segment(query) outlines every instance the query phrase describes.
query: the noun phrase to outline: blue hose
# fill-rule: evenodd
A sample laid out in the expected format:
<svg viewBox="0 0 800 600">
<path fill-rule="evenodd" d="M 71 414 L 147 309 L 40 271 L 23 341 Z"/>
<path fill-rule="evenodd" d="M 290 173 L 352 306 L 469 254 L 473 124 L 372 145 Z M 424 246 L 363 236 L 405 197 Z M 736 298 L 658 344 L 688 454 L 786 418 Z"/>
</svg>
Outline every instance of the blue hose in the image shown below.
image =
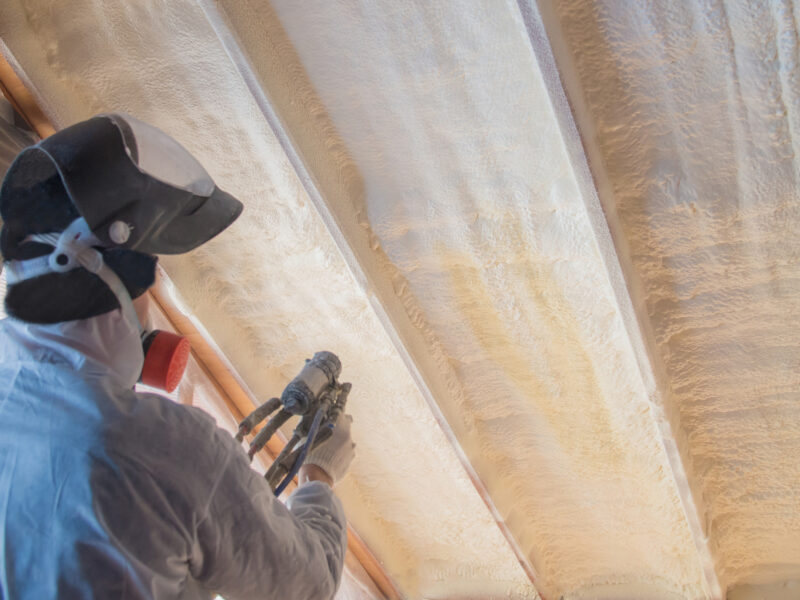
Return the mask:
<svg viewBox="0 0 800 600">
<path fill-rule="evenodd" d="M 316 413 L 313 421 L 306 441 L 300 453 L 291 470 L 273 492 L 277 498 L 294 478 L 302 465 L 309 450 L 315 439 L 324 414 L 327 410 L 327 406 L 321 406 Z"/>
</svg>

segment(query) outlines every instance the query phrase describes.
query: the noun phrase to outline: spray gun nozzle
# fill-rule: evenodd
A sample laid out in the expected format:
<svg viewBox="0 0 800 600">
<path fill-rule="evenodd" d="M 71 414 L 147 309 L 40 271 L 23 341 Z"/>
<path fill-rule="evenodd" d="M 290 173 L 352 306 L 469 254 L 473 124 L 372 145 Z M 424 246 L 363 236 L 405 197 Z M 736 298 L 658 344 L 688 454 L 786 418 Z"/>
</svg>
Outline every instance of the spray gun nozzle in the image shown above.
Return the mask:
<svg viewBox="0 0 800 600">
<path fill-rule="evenodd" d="M 273 398 L 257 408 L 240 423 L 236 438 L 239 442 L 279 406 L 283 408 L 270 419 L 253 440 L 247 453 L 251 461 L 257 452 L 263 448 L 275 432 L 294 414 L 302 417 L 290 441 L 275 460 L 265 476 L 277 496 L 294 477 L 310 449 L 330 436 L 337 418 L 342 412 L 352 385 L 348 383 L 339 383 L 338 378 L 341 372 L 341 363 L 337 356 L 330 352 L 322 351 L 315 354 L 312 359 L 307 359 L 301 371 L 285 388 L 280 398 Z"/>
</svg>

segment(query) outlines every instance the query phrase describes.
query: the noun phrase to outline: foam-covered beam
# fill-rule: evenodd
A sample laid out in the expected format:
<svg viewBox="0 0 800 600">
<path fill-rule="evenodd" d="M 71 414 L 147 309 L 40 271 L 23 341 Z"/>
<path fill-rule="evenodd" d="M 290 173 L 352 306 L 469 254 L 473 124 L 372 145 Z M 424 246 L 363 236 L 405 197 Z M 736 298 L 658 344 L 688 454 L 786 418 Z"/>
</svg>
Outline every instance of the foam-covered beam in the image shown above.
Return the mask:
<svg viewBox="0 0 800 600">
<path fill-rule="evenodd" d="M 662 444 L 697 552 L 698 559 L 705 581 L 706 593 L 710 599 L 719 600 L 723 595 L 713 556 L 700 519 L 701 512 L 699 504 L 690 484 L 681 449 L 685 445 L 681 444 L 676 433 L 679 425 L 668 397 L 669 388 L 652 339 L 648 332 L 647 317 L 629 261 L 625 260 L 627 253 L 624 237 L 619 233 L 615 222 L 613 209 L 605 210 L 596 182 L 597 175 L 574 117 L 572 106 L 562 83 L 562 76 L 556 56 L 557 53 L 563 66 L 568 60 L 567 54 L 551 44 L 539 7 L 534 0 L 517 0 L 530 41 L 532 51 L 541 71 L 563 138 L 587 212 L 629 340 L 643 384 L 655 409 L 654 413 Z M 611 194 L 610 186 L 603 186 L 606 196 Z M 606 198 L 605 206 L 613 205 L 613 198 Z"/>
<path fill-rule="evenodd" d="M 327 197 L 318 181 L 318 174 L 307 165 L 304 154 L 283 122 L 282 116 L 265 90 L 231 26 L 225 13 L 214 0 L 197 0 L 208 20 L 282 147 L 309 197 L 312 201 L 355 279 L 364 291 L 370 304 L 414 380 L 419 390 L 477 492 L 489 511 L 534 588 L 538 576 L 529 558 L 521 548 L 496 506 L 486 486 L 472 465 L 436 400 L 437 395 L 444 395 L 446 384 L 430 377 L 434 369 L 420 368 L 419 359 L 411 350 L 408 335 L 416 335 L 402 316 L 406 314 L 389 282 L 371 275 L 379 271 L 374 254 L 364 239 L 357 239 L 339 220 L 336 210 L 336 203 Z"/>
</svg>

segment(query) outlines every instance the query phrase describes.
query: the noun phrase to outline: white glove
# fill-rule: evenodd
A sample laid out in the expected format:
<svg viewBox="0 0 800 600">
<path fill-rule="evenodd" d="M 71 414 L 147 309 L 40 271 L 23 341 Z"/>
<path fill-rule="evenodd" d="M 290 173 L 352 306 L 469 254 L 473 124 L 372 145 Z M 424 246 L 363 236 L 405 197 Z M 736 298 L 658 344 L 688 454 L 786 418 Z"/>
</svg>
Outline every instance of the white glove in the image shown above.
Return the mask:
<svg viewBox="0 0 800 600">
<path fill-rule="evenodd" d="M 350 428 L 352 421 L 352 416 L 345 414 L 339 417 L 335 425 L 331 437 L 310 451 L 304 463 L 316 465 L 327 473 L 335 484 L 345 476 L 355 454 L 355 445 L 351 439 Z"/>
</svg>

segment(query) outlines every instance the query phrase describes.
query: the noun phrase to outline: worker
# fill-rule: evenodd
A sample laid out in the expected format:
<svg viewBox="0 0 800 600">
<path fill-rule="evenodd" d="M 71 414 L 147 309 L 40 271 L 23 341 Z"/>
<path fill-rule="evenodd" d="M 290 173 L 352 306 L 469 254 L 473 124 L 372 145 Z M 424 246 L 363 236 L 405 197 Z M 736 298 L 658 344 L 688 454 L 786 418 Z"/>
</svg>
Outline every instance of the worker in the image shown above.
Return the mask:
<svg viewBox="0 0 800 600">
<path fill-rule="evenodd" d="M 133 390 L 144 364 L 140 324 L 131 299 L 141 297 L 154 282 L 157 253 L 184 254 L 218 234 L 237 218 L 243 205 L 217 187 L 199 163 L 173 139 L 157 129 L 126 115 L 101 115 L 68 128 L 22 151 L 11 166 L 0 189 L 1 245 L 8 283 L 5 307 L 10 317 L 0 322 L 0 598 L 10 599 L 92 598 L 138 600 L 212 597 L 217 592 L 229 600 L 244 598 L 321 599 L 333 597 L 342 575 L 347 528 L 342 507 L 331 488 L 345 473 L 354 454 L 349 417 L 341 417 L 330 439 L 311 451 L 300 475 L 301 484 L 284 505 L 275 499 L 265 479 L 251 469 L 244 450 L 203 411 Z"/>
</svg>

